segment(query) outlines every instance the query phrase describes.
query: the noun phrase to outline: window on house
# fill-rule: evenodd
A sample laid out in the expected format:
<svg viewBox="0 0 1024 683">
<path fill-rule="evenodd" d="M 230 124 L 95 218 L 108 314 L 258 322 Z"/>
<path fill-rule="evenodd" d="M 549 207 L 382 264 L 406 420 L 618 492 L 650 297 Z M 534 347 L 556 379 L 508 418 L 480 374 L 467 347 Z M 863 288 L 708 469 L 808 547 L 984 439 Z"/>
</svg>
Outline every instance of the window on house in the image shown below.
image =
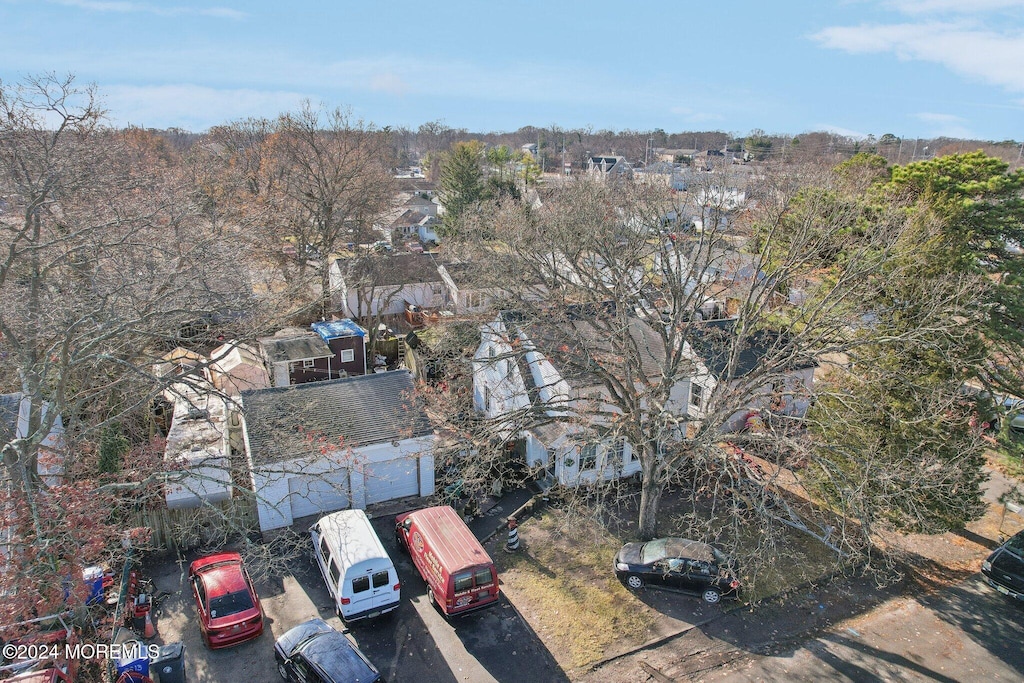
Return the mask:
<svg viewBox="0 0 1024 683">
<path fill-rule="evenodd" d="M 620 464 L 626 464 L 626 438 L 621 437 L 616 439 L 614 445 L 614 452 L 616 463 Z"/>
<path fill-rule="evenodd" d="M 690 405 L 699 409 L 702 407 L 703 399 L 704 387 L 696 383 L 691 383 L 690 392 Z"/>
<path fill-rule="evenodd" d="M 494 347 L 489 345 L 488 350 L 488 357 L 491 358 L 495 358 L 496 356 L 496 352 Z"/>
<path fill-rule="evenodd" d="M 302 361 L 302 365 L 303 369 L 310 369 L 314 367 L 314 360 L 308 359 L 306 359 Z"/>
<path fill-rule="evenodd" d="M 490 411 L 491 407 L 491 392 L 489 388 L 485 385 L 483 395 L 484 411 Z"/>
<path fill-rule="evenodd" d="M 343 349 L 341 351 L 340 358 L 341 362 L 346 363 L 354 361 L 354 349 Z"/>
<path fill-rule="evenodd" d="M 580 451 L 580 471 L 597 469 L 598 444 L 587 444 L 582 447 Z"/>
</svg>

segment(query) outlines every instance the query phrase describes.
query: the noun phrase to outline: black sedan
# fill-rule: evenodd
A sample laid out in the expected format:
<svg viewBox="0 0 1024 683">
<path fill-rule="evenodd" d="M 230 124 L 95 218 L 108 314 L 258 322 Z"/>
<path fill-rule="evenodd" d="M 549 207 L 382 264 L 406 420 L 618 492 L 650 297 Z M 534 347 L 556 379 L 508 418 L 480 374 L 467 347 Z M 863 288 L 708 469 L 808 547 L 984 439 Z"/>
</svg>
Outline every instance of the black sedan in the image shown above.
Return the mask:
<svg viewBox="0 0 1024 683">
<path fill-rule="evenodd" d="M 705 543 L 679 538 L 661 538 L 645 543 L 628 543 L 619 552 L 615 559 L 615 574 L 629 589 L 638 590 L 647 585 L 669 588 L 700 596 L 708 603 L 717 603 L 723 597 L 737 598 L 740 584 L 736 577 L 737 565 L 715 547 Z"/>
<path fill-rule="evenodd" d="M 1001 593 L 1018 600 L 1024 601 L 1024 530 L 1012 537 L 989 555 L 987 559 L 983 561 L 981 569 L 987 583 Z"/>
<path fill-rule="evenodd" d="M 377 670 L 346 635 L 336 630 L 321 619 L 312 619 L 289 630 L 275 642 L 275 657 L 280 675 L 287 681 L 298 683 L 383 683 L 383 679 Z"/>
</svg>

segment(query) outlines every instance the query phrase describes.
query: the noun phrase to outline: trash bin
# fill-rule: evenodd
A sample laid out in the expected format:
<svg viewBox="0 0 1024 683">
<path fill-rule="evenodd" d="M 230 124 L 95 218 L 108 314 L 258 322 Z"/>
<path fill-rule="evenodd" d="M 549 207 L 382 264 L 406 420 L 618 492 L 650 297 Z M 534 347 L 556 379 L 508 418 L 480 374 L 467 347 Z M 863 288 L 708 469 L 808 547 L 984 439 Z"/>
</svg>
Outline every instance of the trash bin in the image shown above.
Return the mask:
<svg viewBox="0 0 1024 683">
<path fill-rule="evenodd" d="M 97 604 L 103 600 L 104 596 L 104 590 L 103 586 L 104 572 L 102 568 L 98 566 L 90 566 L 83 569 L 83 580 L 86 585 L 88 590 L 86 600 L 87 605 Z"/>
<path fill-rule="evenodd" d="M 118 678 L 127 671 L 132 671 L 148 677 L 150 668 L 149 661 L 144 644 L 139 643 L 134 647 L 125 648 L 133 654 L 129 657 L 122 657 L 117 660 L 116 673 Z"/>
<path fill-rule="evenodd" d="M 178 642 L 162 646 L 158 655 L 150 660 L 150 675 L 154 683 L 185 683 L 186 679 L 184 657 L 184 643 Z"/>
</svg>

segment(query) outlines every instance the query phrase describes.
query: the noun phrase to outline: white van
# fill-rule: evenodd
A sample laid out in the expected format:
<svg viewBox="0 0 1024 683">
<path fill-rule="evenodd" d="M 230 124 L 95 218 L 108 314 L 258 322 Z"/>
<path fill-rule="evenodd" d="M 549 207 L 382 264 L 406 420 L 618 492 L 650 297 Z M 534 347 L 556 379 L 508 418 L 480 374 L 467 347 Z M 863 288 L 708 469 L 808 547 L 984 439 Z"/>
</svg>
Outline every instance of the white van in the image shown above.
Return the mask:
<svg viewBox="0 0 1024 683">
<path fill-rule="evenodd" d="M 357 509 L 336 512 L 322 517 L 310 529 L 314 550 L 313 555 L 327 585 L 339 617 L 346 622 L 376 617 L 396 609 L 400 600 L 400 583 L 394 566 L 364 512 Z"/>
</svg>

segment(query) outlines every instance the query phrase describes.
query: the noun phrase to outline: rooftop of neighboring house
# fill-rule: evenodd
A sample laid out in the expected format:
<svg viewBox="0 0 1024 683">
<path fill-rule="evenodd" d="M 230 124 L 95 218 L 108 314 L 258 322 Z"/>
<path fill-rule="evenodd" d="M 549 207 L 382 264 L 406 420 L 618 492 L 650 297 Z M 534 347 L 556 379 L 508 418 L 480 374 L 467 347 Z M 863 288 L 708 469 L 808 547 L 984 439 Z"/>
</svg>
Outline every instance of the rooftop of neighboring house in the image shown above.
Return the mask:
<svg viewBox="0 0 1024 683">
<path fill-rule="evenodd" d="M 614 155 L 590 155 L 587 169 L 607 173 L 626 173 L 632 170 L 625 157 Z"/>
<path fill-rule="evenodd" d="M 326 342 L 336 338 L 345 337 L 352 337 L 356 336 L 363 337 L 367 336 L 367 331 L 349 318 L 339 320 L 315 322 L 311 324 L 311 328 L 315 332 Z"/>
<path fill-rule="evenodd" d="M 367 286 L 384 287 L 425 283 L 442 282 L 436 263 L 431 255 L 423 253 L 394 253 L 392 254 L 377 254 L 352 259 L 338 260 L 336 264 L 349 287 L 357 287 L 364 282 Z"/>
<path fill-rule="evenodd" d="M 270 363 L 292 362 L 322 358 L 328 358 L 334 355 L 322 338 L 315 332 L 298 328 L 285 328 L 271 337 L 265 337 L 258 340 L 264 351 Z"/>
<path fill-rule="evenodd" d="M 412 375 L 405 369 L 345 379 L 242 392 L 242 400 L 251 454 L 256 464 L 320 455 L 324 446 L 335 449 L 393 442 L 430 435 L 433 431 L 430 421 L 416 397 Z"/>
<path fill-rule="evenodd" d="M 437 206 L 432 200 L 425 198 L 418 194 L 415 194 L 402 204 L 407 207 L 414 208 L 419 206 L 426 207 Z"/>
<path fill-rule="evenodd" d="M 736 343 L 736 319 L 720 319 L 692 325 L 688 340 L 692 348 L 714 377 L 720 380 L 727 377 L 740 378 L 754 371 L 766 358 L 775 357 L 774 363 L 784 361 L 792 370 L 815 367 L 816 363 L 812 359 L 800 357 L 793 348 L 791 338 L 786 333 L 769 330 L 757 330 L 744 339 L 735 358 L 735 364 L 730 373 L 730 365 Z"/>
<path fill-rule="evenodd" d="M 622 350 L 614 346 L 607 325 L 596 317 L 614 315 L 614 303 L 608 302 L 606 308 L 595 305 L 569 307 L 567 319 L 559 315 L 544 320 L 528 321 L 515 311 L 504 311 L 500 318 L 511 336 L 521 331 L 544 357 L 548 359 L 562 377 L 577 389 L 599 383 L 599 378 L 587 368 L 586 359 L 581 354 L 584 349 L 592 356 L 604 356 L 599 362 L 610 362 L 609 367 L 622 357 Z M 642 369 L 648 377 L 660 377 L 666 358 L 665 342 L 648 322 L 634 316 L 628 316 L 629 345 L 640 361 Z"/>
<path fill-rule="evenodd" d="M 174 406 L 172 423 L 166 438 L 165 458 L 172 459 L 184 456 L 189 458 L 204 457 L 224 457 L 227 407 L 224 398 L 209 384 L 201 380 L 173 383 L 166 395 L 172 398 Z"/>
<path fill-rule="evenodd" d="M 390 228 L 393 229 L 417 225 L 429 215 L 413 209 L 408 209 L 391 222 Z"/>
</svg>

